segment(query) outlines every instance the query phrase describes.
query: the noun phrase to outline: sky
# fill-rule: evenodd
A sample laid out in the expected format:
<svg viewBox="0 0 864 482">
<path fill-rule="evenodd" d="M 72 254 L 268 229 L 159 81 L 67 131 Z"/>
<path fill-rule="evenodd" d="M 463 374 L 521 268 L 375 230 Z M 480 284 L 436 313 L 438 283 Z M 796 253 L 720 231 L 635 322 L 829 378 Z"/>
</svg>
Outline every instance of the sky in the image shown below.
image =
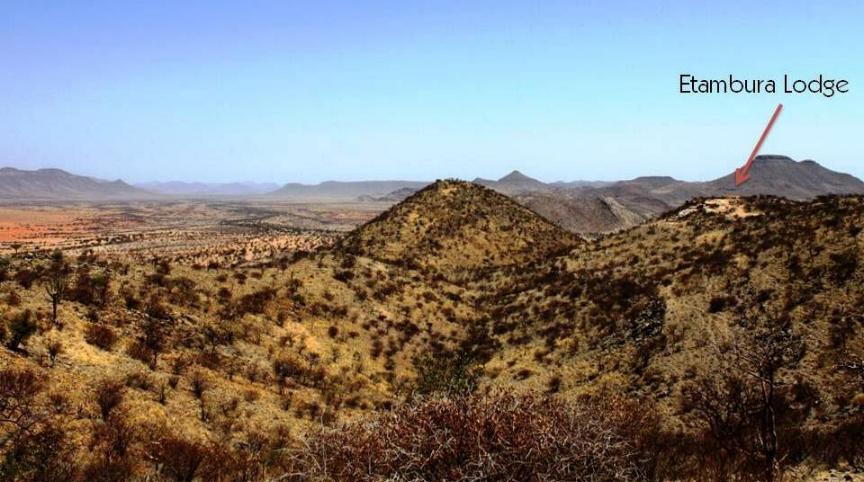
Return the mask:
<svg viewBox="0 0 864 482">
<path fill-rule="evenodd" d="M 707 180 L 727 174 L 743 164 L 778 102 L 785 108 L 761 152 L 815 160 L 832 169 L 864 177 L 864 1 L 567 1 L 455 0 L 419 1 L 348 1 L 90 0 L 86 1 L 0 0 L 0 164 L 26 169 L 56 167 L 79 174 L 135 182 L 155 180 L 301 182 L 371 179 L 497 178 L 514 169 L 545 181 L 626 179 L 644 175 L 671 175 L 684 180 Z M 688 73 L 701 78 L 815 78 L 848 79 L 850 93 L 827 98 L 816 95 L 680 95 L 678 75 Z"/>
</svg>

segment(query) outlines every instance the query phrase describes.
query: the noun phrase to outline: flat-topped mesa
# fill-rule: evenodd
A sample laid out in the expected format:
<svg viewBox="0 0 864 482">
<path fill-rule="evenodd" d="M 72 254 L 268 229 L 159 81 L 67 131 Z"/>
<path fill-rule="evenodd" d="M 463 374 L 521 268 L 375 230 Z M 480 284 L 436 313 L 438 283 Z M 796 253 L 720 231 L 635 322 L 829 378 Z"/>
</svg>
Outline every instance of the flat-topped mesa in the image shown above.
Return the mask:
<svg viewBox="0 0 864 482">
<path fill-rule="evenodd" d="M 679 182 L 678 180 L 670 176 L 642 176 L 626 181 L 622 182 L 634 184 L 639 184 L 651 187 L 656 187 L 663 186 Z"/>
<path fill-rule="evenodd" d="M 754 159 L 754 164 L 759 163 L 795 163 L 797 162 L 788 156 L 784 155 L 772 154 L 759 154 Z M 814 161 L 810 161 L 814 163 Z"/>
<path fill-rule="evenodd" d="M 576 243 L 576 237 L 500 193 L 473 183 L 451 180 L 439 180 L 414 194 L 347 236 L 337 248 L 345 253 L 359 255 L 417 268 L 433 268 L 445 273 L 469 269 L 526 263 L 558 252 Z"/>
</svg>

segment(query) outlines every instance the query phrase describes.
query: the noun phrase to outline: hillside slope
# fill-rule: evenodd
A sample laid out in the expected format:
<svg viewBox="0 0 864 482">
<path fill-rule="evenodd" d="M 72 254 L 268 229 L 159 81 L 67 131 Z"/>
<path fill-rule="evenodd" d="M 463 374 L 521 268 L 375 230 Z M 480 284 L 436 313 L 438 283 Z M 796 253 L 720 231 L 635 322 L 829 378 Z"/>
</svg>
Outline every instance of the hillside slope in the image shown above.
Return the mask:
<svg viewBox="0 0 864 482">
<path fill-rule="evenodd" d="M 815 428 L 843 425 L 858 409 L 857 395 L 864 387 L 856 385 L 854 375 L 836 370 L 853 354 L 864 355 L 864 235 L 864 197 L 832 197 L 800 203 L 777 198 L 698 199 L 656 220 L 578 248 L 531 271 L 501 273 L 500 287 L 488 295 L 485 302 L 494 305 L 489 329 L 503 348 L 485 365 L 492 383 L 576 393 L 597 390 L 624 392 L 658 404 L 668 423 L 679 427 L 694 423 L 695 414 L 682 410 L 681 403 L 697 383 L 720 384 L 728 374 L 716 368 L 735 363 L 727 349 L 763 329 L 800 338 L 803 356 L 781 370 L 783 380 L 812 397 L 798 406 L 800 419 L 785 422 Z"/>
<path fill-rule="evenodd" d="M 451 273 L 457 271 L 528 263 L 551 255 L 574 245 L 575 237 L 507 197 L 492 190 L 475 184 L 461 181 L 437 181 L 353 232 L 340 243 L 342 250 L 391 263 Z"/>
<path fill-rule="evenodd" d="M 568 196 L 562 193 L 538 192 L 531 192 L 514 196 L 514 200 L 552 221 L 565 230 L 576 233 L 602 233 L 614 231 L 626 226 L 636 225 L 649 217 L 648 214 L 636 212 L 622 205 L 615 197 L 585 196 Z"/>
<path fill-rule="evenodd" d="M 591 241 L 580 240 L 497 192 L 464 181 L 437 181 L 345 237 L 335 248 L 311 253 L 288 253 L 263 263 L 232 268 L 173 265 L 164 258 L 142 264 L 85 253 L 63 259 L 47 253 L 22 253 L 0 264 L 0 380 L 8 387 L 18 380 L 34 380 L 25 405 L 38 414 L 41 439 L 17 438 L 27 450 L 13 452 L 39 466 L 73 468 L 83 481 L 110 470 L 121 480 L 161 473 L 178 460 L 160 448 L 175 448 L 179 458 L 194 454 L 214 479 L 240 473 L 248 480 L 274 479 L 290 472 L 290 456 L 307 450 L 315 433 L 399 408 L 410 411 L 417 396 L 439 393 L 547 393 L 578 402 L 587 394 L 650 413 L 650 450 L 668 480 L 699 479 L 706 462 L 734 460 L 699 411 L 719 406 L 735 409 L 722 421 L 732 441 L 751 450 L 760 391 L 742 363 L 778 343 L 789 343 L 775 372 L 778 431 L 784 465 L 798 465 L 810 458 L 832 467 L 861 456 L 859 431 L 864 424 L 864 374 L 853 370 L 864 357 L 864 197 L 835 195 L 801 203 L 772 197 L 699 199 L 640 226 Z M 57 276 L 68 283 L 54 319 L 48 294 Z"/>
</svg>

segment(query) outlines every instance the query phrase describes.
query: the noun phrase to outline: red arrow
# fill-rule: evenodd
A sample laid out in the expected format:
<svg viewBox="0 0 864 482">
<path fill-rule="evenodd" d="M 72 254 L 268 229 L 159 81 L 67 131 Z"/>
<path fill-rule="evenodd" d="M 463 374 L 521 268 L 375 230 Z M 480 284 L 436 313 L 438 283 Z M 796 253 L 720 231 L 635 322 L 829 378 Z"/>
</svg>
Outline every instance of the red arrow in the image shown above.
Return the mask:
<svg viewBox="0 0 864 482">
<path fill-rule="evenodd" d="M 769 122 L 758 141 L 744 166 L 735 170 L 735 178 L 736 186 L 738 186 L 745 182 L 750 178 L 749 173 L 750 168 L 762 145 L 773 126 L 783 108 L 783 104 L 778 104 Z"/>
</svg>

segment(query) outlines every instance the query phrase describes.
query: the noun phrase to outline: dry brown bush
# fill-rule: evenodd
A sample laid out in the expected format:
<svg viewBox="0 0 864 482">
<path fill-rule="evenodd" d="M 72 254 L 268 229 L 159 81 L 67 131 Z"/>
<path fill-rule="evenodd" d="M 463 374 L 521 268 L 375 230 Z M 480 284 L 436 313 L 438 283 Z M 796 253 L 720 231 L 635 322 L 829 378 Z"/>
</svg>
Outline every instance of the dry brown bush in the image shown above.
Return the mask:
<svg viewBox="0 0 864 482">
<path fill-rule="evenodd" d="M 559 398 L 531 394 L 515 395 L 503 394 L 431 399 L 419 403 L 406 405 L 367 421 L 317 433 L 307 439 L 304 447 L 294 452 L 291 459 L 293 480 L 376 481 L 380 480 L 521 481 L 583 480 L 600 481 L 643 480 L 640 442 L 633 429 L 641 415 L 632 405 L 611 400 L 605 402 L 585 399 L 571 404 Z"/>
<path fill-rule="evenodd" d="M 147 457 L 153 462 L 155 470 L 165 480 L 177 482 L 191 482 L 195 480 L 221 480 L 216 471 L 218 466 L 217 462 L 219 455 L 210 445 L 193 441 L 170 434 L 162 434 L 153 440 L 147 448 Z"/>
<path fill-rule="evenodd" d="M 104 350 L 109 351 L 111 350 L 117 341 L 117 335 L 110 327 L 103 325 L 94 323 L 87 326 L 84 337 L 87 342 Z"/>
<path fill-rule="evenodd" d="M 112 413 L 123 400 L 125 393 L 125 385 L 121 381 L 115 380 L 103 380 L 96 388 L 96 393 L 95 400 L 99 408 L 101 417 L 103 421 L 107 421 Z"/>
</svg>

